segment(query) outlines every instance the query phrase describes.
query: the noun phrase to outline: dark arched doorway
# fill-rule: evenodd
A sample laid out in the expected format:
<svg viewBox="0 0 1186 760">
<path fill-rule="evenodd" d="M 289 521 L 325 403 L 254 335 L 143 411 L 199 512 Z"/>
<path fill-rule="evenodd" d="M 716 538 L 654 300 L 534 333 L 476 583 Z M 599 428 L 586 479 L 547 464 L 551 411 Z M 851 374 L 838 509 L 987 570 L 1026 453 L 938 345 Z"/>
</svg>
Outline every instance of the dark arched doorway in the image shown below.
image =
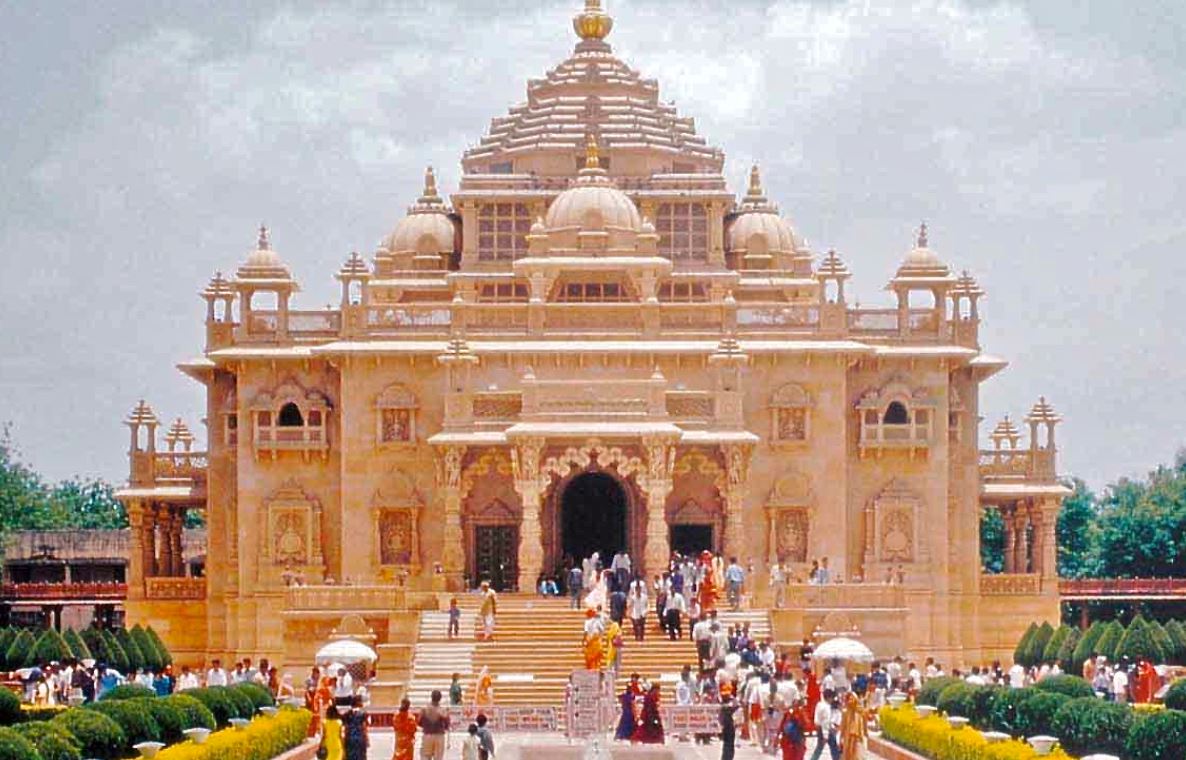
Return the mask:
<svg viewBox="0 0 1186 760">
<path fill-rule="evenodd" d="M 562 494 L 560 508 L 561 518 L 562 554 L 579 561 L 598 551 L 606 568 L 614 553 L 628 550 L 627 525 L 628 497 L 621 484 L 612 476 L 602 473 L 584 473 L 573 478 Z"/>
</svg>

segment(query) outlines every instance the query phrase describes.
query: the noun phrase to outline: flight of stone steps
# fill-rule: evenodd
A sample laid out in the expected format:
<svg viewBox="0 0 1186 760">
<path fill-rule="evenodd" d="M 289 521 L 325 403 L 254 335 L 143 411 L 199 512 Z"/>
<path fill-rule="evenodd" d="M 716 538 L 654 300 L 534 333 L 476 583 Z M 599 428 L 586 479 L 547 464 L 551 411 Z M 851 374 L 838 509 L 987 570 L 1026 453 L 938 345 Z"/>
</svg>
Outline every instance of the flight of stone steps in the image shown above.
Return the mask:
<svg viewBox="0 0 1186 760">
<path fill-rule="evenodd" d="M 460 637 L 450 642 L 447 637 L 447 612 L 423 612 L 408 692 L 414 706 L 425 704 L 433 688 L 446 693 L 452 672 L 460 673 L 467 703 L 472 699 L 476 676 L 486 666 L 494 679 L 494 704 L 501 706 L 561 706 L 569 673 L 584 667 L 581 642 L 585 611 L 572 609 L 567 599 L 545 598 L 534 595 L 501 594 L 494 642 L 475 640 L 476 597 L 470 595 L 459 600 L 463 611 Z M 631 672 L 638 672 L 646 679 L 660 679 L 667 698 L 673 698 L 674 680 L 685 663 L 696 667 L 696 653 L 685 628 L 683 639 L 673 642 L 660 634 L 654 614 L 648 616 L 647 640 L 637 644 L 627 624 L 620 679 L 622 687 Z M 749 622 L 752 635 L 760 640 L 770 634 L 769 616 L 765 610 L 719 613 L 723 626 Z"/>
</svg>

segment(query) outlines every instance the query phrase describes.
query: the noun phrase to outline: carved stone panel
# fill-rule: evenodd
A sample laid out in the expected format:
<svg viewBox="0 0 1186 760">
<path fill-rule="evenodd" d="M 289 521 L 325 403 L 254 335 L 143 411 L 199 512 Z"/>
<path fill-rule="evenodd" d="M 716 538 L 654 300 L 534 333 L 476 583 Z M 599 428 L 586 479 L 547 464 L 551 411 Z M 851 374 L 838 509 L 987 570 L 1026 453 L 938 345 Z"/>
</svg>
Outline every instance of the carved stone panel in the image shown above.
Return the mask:
<svg viewBox="0 0 1186 760">
<path fill-rule="evenodd" d="M 777 526 L 777 536 L 778 556 L 784 561 L 795 563 L 803 563 L 807 561 L 809 520 L 806 508 L 789 508 L 781 511 Z"/>
<path fill-rule="evenodd" d="M 261 550 L 262 556 L 261 566 L 273 566 L 311 568 L 321 569 L 323 565 L 321 542 L 321 505 L 317 499 L 303 490 L 295 480 L 289 480 L 265 500 L 265 508 L 260 512 L 263 518 Z"/>
<path fill-rule="evenodd" d="M 377 529 L 379 553 L 379 564 L 383 566 L 417 567 L 419 565 L 417 531 L 417 509 L 413 507 L 381 508 L 377 510 Z"/>
</svg>

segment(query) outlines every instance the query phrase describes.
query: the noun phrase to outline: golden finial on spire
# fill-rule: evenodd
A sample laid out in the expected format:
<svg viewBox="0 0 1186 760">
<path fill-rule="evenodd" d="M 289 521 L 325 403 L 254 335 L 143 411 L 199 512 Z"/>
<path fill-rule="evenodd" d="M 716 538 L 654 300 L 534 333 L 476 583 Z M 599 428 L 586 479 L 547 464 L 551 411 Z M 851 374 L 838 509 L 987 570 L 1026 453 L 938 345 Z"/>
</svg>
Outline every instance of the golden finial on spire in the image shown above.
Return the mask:
<svg viewBox="0 0 1186 760">
<path fill-rule="evenodd" d="M 585 0 L 584 11 L 573 18 L 574 30 L 583 41 L 601 41 L 609 34 L 613 26 L 613 19 L 602 8 L 600 0 Z"/>
<path fill-rule="evenodd" d="M 752 166 L 750 174 L 749 194 L 753 196 L 758 196 L 762 195 L 762 191 L 759 166 L 756 163 Z"/>
<path fill-rule="evenodd" d="M 916 247 L 921 248 L 928 248 L 928 236 L 927 225 L 925 221 L 923 221 L 920 226 L 918 234 L 917 243 Z"/>
<path fill-rule="evenodd" d="M 259 250 L 270 250 L 269 233 L 268 228 L 262 224 L 260 225 L 257 246 Z"/>
<path fill-rule="evenodd" d="M 599 148 L 595 134 L 589 133 L 586 146 L 586 156 L 585 169 L 600 169 Z"/>
<path fill-rule="evenodd" d="M 435 173 L 432 166 L 428 166 L 425 173 L 425 183 L 424 194 L 427 196 L 437 196 L 437 191 Z"/>
</svg>

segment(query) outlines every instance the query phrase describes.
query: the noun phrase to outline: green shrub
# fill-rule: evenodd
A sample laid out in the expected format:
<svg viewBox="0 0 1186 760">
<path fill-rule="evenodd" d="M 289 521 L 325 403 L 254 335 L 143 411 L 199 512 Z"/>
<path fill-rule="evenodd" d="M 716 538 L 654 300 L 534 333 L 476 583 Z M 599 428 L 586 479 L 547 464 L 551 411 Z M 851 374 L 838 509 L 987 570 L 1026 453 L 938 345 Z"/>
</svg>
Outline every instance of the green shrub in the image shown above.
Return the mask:
<svg viewBox="0 0 1186 760">
<path fill-rule="evenodd" d="M 1106 624 L 1101 621 L 1096 621 L 1080 636 L 1074 648 L 1071 660 L 1067 669 L 1075 673 L 1081 673 L 1084 662 L 1091 656 L 1098 653 L 1096 649 L 1097 643 L 1105 630 Z"/>
<path fill-rule="evenodd" d="M 1175 710 L 1166 710 L 1136 719 L 1126 739 L 1124 757 L 1128 760 L 1167 760 L 1171 758 L 1186 758 L 1186 712 Z"/>
<path fill-rule="evenodd" d="M 63 712 L 67 708 L 58 706 L 24 706 L 21 712 L 21 718 L 23 722 L 44 722 L 49 721 Z"/>
<path fill-rule="evenodd" d="M 185 693 L 201 702 L 213 715 L 218 726 L 222 727 L 229 725 L 229 720 L 238 717 L 238 705 L 229 698 L 227 689 L 223 687 L 206 687 L 188 690 Z"/>
<path fill-rule="evenodd" d="M 1037 622 L 1032 622 L 1020 639 L 1014 651 L 1013 657 L 1014 663 L 1019 663 L 1028 667 L 1029 663 L 1026 661 L 1031 642 L 1037 633 L 1039 628 Z"/>
<path fill-rule="evenodd" d="M 80 661 L 87 659 L 91 659 L 92 655 L 82 637 L 73 629 L 67 629 L 63 637 L 74 658 Z"/>
<path fill-rule="evenodd" d="M 9 726 L 23 721 L 20 698 L 15 694 L 6 688 L 0 687 L 0 726 Z"/>
<path fill-rule="evenodd" d="M 154 696 L 154 697 L 135 700 L 137 704 L 143 705 L 148 711 L 160 729 L 161 741 L 171 744 L 182 740 L 183 736 L 181 732 L 185 727 L 185 718 L 174 704 Z"/>
<path fill-rule="evenodd" d="M 9 670 L 15 670 L 32 666 L 36 641 L 28 630 L 21 630 L 13 639 L 6 653 L 6 662 Z"/>
<path fill-rule="evenodd" d="M 148 741 L 161 741 L 161 729 L 145 704 L 146 700 L 133 699 L 117 701 L 102 701 L 84 708 L 104 714 L 116 721 L 123 730 L 125 737 L 124 750 L 130 752 L 135 744 Z"/>
<path fill-rule="evenodd" d="M 1008 688 L 999 686 L 975 686 L 972 694 L 971 707 L 970 713 L 966 715 L 970 720 L 973 727 L 983 731 L 992 730 L 992 723 L 991 706 L 998 692 Z"/>
<path fill-rule="evenodd" d="M 1069 633 L 1064 639 L 1059 649 L 1055 654 L 1055 659 L 1063 670 L 1074 673 L 1081 672 L 1081 662 L 1077 667 L 1074 663 L 1073 653 L 1081 636 L 1081 631 L 1077 628 L 1069 628 Z"/>
<path fill-rule="evenodd" d="M 1071 633 L 1071 628 L 1065 624 L 1059 626 L 1054 632 L 1046 644 L 1039 658 L 1041 662 L 1052 663 L 1058 661 L 1058 654 L 1064 642 Z"/>
<path fill-rule="evenodd" d="M 163 641 L 150 624 L 145 629 L 146 634 L 151 638 L 161 658 L 163 665 L 168 665 L 173 664 L 173 660 L 172 655 Z"/>
<path fill-rule="evenodd" d="M 1174 710 L 1186 711 L 1186 678 L 1175 682 L 1171 685 L 1164 698 L 1164 703 L 1167 708 Z"/>
<path fill-rule="evenodd" d="M 161 655 L 151 638 L 143 628 L 137 624 L 129 632 L 129 636 L 141 654 L 144 663 L 143 667 L 148 669 L 155 673 L 161 672 L 164 667 Z"/>
<path fill-rule="evenodd" d="M 1117 621 L 1113 620 L 1106 625 L 1104 630 L 1095 647 L 1099 655 L 1106 657 L 1110 661 L 1115 661 L 1117 648 L 1125 631 L 1124 627 Z"/>
<path fill-rule="evenodd" d="M 1094 697 L 1094 690 L 1089 682 L 1078 676 L 1063 674 L 1064 675 L 1048 676 L 1035 684 L 1034 688 L 1046 692 L 1063 694 L 1074 699 L 1084 697 Z"/>
<path fill-rule="evenodd" d="M 1052 724 L 1054 716 L 1061 707 L 1072 699 L 1068 696 L 1058 693 L 1040 691 L 1019 704 L 1017 708 L 1017 728 L 1018 734 L 1024 737 L 1039 735 L 1050 735 L 1053 731 Z"/>
<path fill-rule="evenodd" d="M 1046 646 L 1055 634 L 1055 630 L 1049 622 L 1043 622 L 1031 640 L 1025 654 L 1026 661 L 1023 663 L 1028 667 L 1041 665 Z"/>
<path fill-rule="evenodd" d="M 156 695 L 153 690 L 139 684 L 129 683 L 123 683 L 111 689 L 102 696 L 103 701 L 114 701 L 155 697 Z"/>
<path fill-rule="evenodd" d="M 1096 753 L 1121 754 L 1133 720 L 1133 712 L 1128 706 L 1107 702 L 1092 696 L 1072 699 L 1061 706 L 1055 713 L 1051 723 L 1052 735 L 1057 736 L 1063 749 L 1077 756 Z"/>
<path fill-rule="evenodd" d="M 34 645 L 32 657 L 36 665 L 44 665 L 55 662 L 62 662 L 72 657 L 72 652 L 62 636 L 55 629 L 45 629 L 37 638 Z"/>
<path fill-rule="evenodd" d="M 217 728 L 217 722 L 213 713 L 200 701 L 187 693 L 172 694 L 163 700 L 174 706 L 182 717 L 183 730 L 198 727 L 214 730 Z"/>
<path fill-rule="evenodd" d="M 949 676 L 928 679 L 919 691 L 915 700 L 917 704 L 937 706 L 938 699 L 943 690 L 952 684 L 963 683 L 960 679 Z"/>
<path fill-rule="evenodd" d="M 81 747 L 79 742 L 70 732 L 60 725 L 47 722 L 32 722 L 18 725 L 13 729 L 30 742 L 36 749 L 42 760 L 82 760 Z"/>
<path fill-rule="evenodd" d="M 248 694 L 236 687 L 214 687 L 224 689 L 228 699 L 235 707 L 236 717 L 250 720 L 255 716 L 256 712 L 255 702 Z"/>
<path fill-rule="evenodd" d="M 110 717 L 94 710 L 74 708 L 64 711 L 49 723 L 62 726 L 78 741 L 83 757 L 101 760 L 115 760 L 121 756 L 127 743 L 126 735 L 120 725 Z"/>
<path fill-rule="evenodd" d="M 0 630 L 0 671 L 6 671 L 14 669 L 9 667 L 7 663 L 7 652 L 13 641 L 19 632 L 14 628 L 9 626 Z"/>
<path fill-rule="evenodd" d="M 990 723 L 993 730 L 999 731 L 1015 735 L 1019 735 L 1018 722 L 1018 710 L 1021 704 L 1030 698 L 1040 693 L 1031 687 L 1021 688 L 1022 689 L 1004 688 L 997 691 L 992 695 L 989 704 Z"/>
<path fill-rule="evenodd" d="M 1141 616 L 1137 615 L 1130 624 L 1120 641 L 1116 649 L 1116 659 L 1120 660 L 1126 657 L 1135 662 L 1142 660 L 1147 660 L 1154 663 L 1164 663 L 1165 655 L 1151 627 Z"/>
<path fill-rule="evenodd" d="M 1173 652 L 1171 655 L 1171 664 L 1180 665 L 1186 664 L 1186 629 L 1179 620 L 1171 620 L 1165 627 L 1167 633 L 1173 645 Z M 0 647 L 4 641 L 0 638 Z"/>
<path fill-rule="evenodd" d="M 261 707 L 275 706 L 275 701 L 273 696 L 269 690 L 255 683 L 242 683 L 229 687 L 244 694 L 253 702 L 253 707 L 257 710 Z"/>
<path fill-rule="evenodd" d="M 966 682 L 956 681 L 942 690 L 936 702 L 938 709 L 949 716 L 955 716 L 970 717 L 969 713 L 972 711 L 974 687 Z"/>
<path fill-rule="evenodd" d="M 1176 650 L 1174 642 L 1162 624 L 1156 620 L 1152 620 L 1148 623 L 1151 634 L 1160 648 L 1163 658 L 1161 662 L 1168 663 L 1172 658 Z"/>
<path fill-rule="evenodd" d="M 0 728 L 0 760 L 43 760 L 34 745 L 27 739 L 11 728 Z"/>
<path fill-rule="evenodd" d="M 104 649 L 105 659 L 108 665 L 124 675 L 129 675 L 130 671 L 130 665 L 128 657 L 125 651 L 116 638 L 110 631 L 102 630 L 100 633 L 102 637 Z"/>
</svg>

